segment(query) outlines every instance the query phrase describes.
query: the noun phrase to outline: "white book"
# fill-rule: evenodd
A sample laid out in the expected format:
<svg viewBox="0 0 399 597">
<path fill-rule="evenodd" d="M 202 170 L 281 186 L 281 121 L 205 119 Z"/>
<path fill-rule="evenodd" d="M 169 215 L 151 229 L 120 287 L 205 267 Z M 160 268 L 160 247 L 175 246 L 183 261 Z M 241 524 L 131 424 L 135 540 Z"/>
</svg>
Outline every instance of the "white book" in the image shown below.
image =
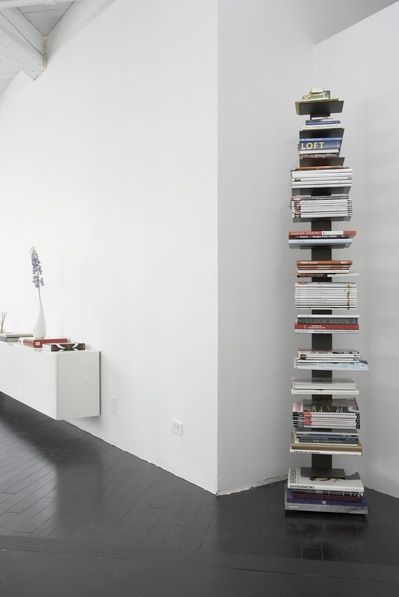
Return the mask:
<svg viewBox="0 0 399 597">
<path fill-rule="evenodd" d="M 339 276 L 344 277 L 358 277 L 360 273 L 352 272 L 333 271 L 327 270 L 297 270 L 297 276 L 301 278 L 309 277 L 309 278 L 313 277 L 322 276 L 328 278 L 335 278 Z"/>
<path fill-rule="evenodd" d="M 320 176 L 318 177 L 329 175 L 337 175 L 335 174 L 344 175 L 352 175 L 353 171 L 352 168 L 330 168 L 322 170 L 314 168 L 316 169 L 298 170 L 291 170 L 292 177 L 299 176 L 307 177 L 310 176 Z"/>
<path fill-rule="evenodd" d="M 346 396 L 358 396 L 360 391 L 356 390 L 342 390 L 333 388 L 327 389 L 312 388 L 306 389 L 299 389 L 291 388 L 291 394 L 296 395 L 319 395 L 323 396 L 324 395 L 329 396 L 327 395 Z"/>
<path fill-rule="evenodd" d="M 292 182 L 292 188 L 301 188 L 334 187 L 350 187 L 352 183 L 351 181 L 343 181 L 339 179 L 328 179 L 330 180 L 316 181 L 311 180 L 305 181 L 298 181 Z"/>
<path fill-rule="evenodd" d="M 362 456 L 362 448 L 360 447 L 357 449 L 352 451 L 342 450 L 333 450 L 332 448 L 321 450 L 322 449 L 317 449 L 299 448 L 295 446 L 291 446 L 290 453 L 294 453 L 313 454 L 338 455 L 348 456 L 349 455 L 358 456 Z"/>
<path fill-rule="evenodd" d="M 302 132 L 306 132 L 314 130 L 318 130 L 339 129 L 343 129 L 342 124 L 318 124 L 316 125 L 303 125 L 303 127 L 301 130 Z"/>
<path fill-rule="evenodd" d="M 363 360 L 356 362 L 312 362 L 299 360 L 295 359 L 294 364 L 295 369 L 308 370 L 325 370 L 330 371 L 337 370 L 366 371 L 370 370 L 369 369 L 367 362 Z"/>
<path fill-rule="evenodd" d="M 347 493 L 353 493 L 364 494 L 364 487 L 362 482 L 357 474 L 348 477 L 344 479 L 334 478 L 320 478 L 306 477 L 302 476 L 300 468 L 290 468 L 288 475 L 288 488 L 293 489 L 315 490 L 332 491 L 337 491 Z"/>
<path fill-rule="evenodd" d="M 290 247 L 305 246 L 337 246 L 348 247 L 352 244 L 353 240 L 352 238 L 317 238 L 312 239 L 308 238 L 307 239 L 303 238 L 301 239 L 295 238 L 297 239 L 289 239 L 288 242 Z"/>
<path fill-rule="evenodd" d="M 345 315 L 338 314 L 340 315 L 332 314 L 312 314 L 298 313 L 297 318 L 315 319 L 313 318 L 333 319 L 337 318 L 344 319 L 354 319 L 354 318 L 358 319 L 359 315 L 357 314 Z"/>
<path fill-rule="evenodd" d="M 341 282 L 331 283 L 315 282 L 305 283 L 298 282 L 294 284 L 297 287 L 304 288 L 319 288 L 323 289 L 328 288 L 341 288 L 356 289 L 356 283 L 348 283 L 344 282 L 340 283 Z"/>
<path fill-rule="evenodd" d="M 356 389 L 356 384 L 351 378 L 335 377 L 333 378 L 292 378 L 292 386 L 296 388 L 313 388 L 317 387 L 324 388 L 329 388 L 333 387 L 339 389 Z"/>
</svg>

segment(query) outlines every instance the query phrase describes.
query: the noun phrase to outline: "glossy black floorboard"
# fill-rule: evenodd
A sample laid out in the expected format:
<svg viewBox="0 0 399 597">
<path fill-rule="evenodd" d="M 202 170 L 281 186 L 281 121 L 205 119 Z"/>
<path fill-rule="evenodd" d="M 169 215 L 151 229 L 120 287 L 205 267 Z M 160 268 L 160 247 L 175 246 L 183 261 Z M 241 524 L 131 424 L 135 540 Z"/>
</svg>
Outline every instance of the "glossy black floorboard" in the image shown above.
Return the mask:
<svg viewBox="0 0 399 597">
<path fill-rule="evenodd" d="M 369 517 L 293 513 L 286 515 L 283 509 L 283 483 L 276 484 L 229 496 L 217 497 L 154 466 L 111 446 L 65 422 L 55 422 L 5 396 L 0 396 L 0 591 L 0 596 L 25 595 L 239 595 L 317 595 L 322 590 L 324 595 L 349 594 L 349 589 L 364 594 L 399 595 L 399 541 L 399 500 L 368 490 Z M 34 592 L 23 592 L 24 581 L 36 587 Z"/>
</svg>

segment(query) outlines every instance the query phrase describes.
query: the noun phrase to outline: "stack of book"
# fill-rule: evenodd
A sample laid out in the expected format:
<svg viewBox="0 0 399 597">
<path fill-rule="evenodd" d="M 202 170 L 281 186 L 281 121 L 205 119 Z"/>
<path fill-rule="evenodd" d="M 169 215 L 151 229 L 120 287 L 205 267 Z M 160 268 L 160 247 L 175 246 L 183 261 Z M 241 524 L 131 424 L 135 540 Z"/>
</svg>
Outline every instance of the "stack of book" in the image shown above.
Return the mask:
<svg viewBox="0 0 399 597">
<path fill-rule="evenodd" d="M 359 329 L 359 316 L 355 314 L 351 315 L 319 314 L 297 314 L 297 320 L 295 324 L 295 333 L 316 333 L 321 334 L 330 333 L 356 333 Z"/>
<path fill-rule="evenodd" d="M 301 132 L 307 133 L 310 131 L 320 130 L 324 130 L 328 131 L 334 129 L 341 129 L 341 122 L 339 119 L 325 116 L 318 117 L 314 117 L 306 120 Z"/>
<path fill-rule="evenodd" d="M 356 429 L 360 429 L 360 414 L 357 402 L 355 397 L 345 398 L 338 398 L 331 400 L 328 398 L 318 400 L 317 404 L 310 398 L 306 398 L 294 402 L 292 413 L 294 427 L 299 433 L 308 427 L 316 432 L 321 429 L 331 429 L 338 430 L 343 429 L 348 430 L 352 430 L 354 435 Z M 335 433 L 340 433 L 336 430 Z"/>
<path fill-rule="evenodd" d="M 299 308 L 324 309 L 355 309 L 357 306 L 357 287 L 356 283 L 338 282 L 304 282 L 300 281 L 295 283 L 295 306 Z"/>
<path fill-rule="evenodd" d="M 291 453 L 309 453 L 326 454 L 330 455 L 338 453 L 348 455 L 362 455 L 362 446 L 359 440 L 358 433 L 350 430 L 347 431 L 337 428 L 336 432 L 328 430 L 325 431 L 318 429 L 314 431 L 298 430 L 294 430 L 291 435 Z"/>
<path fill-rule="evenodd" d="M 323 260 L 319 261 L 305 260 L 297 260 L 297 277 L 321 277 L 325 278 L 334 277 L 338 275 L 347 275 L 356 276 L 356 273 L 351 272 L 352 260 Z"/>
<path fill-rule="evenodd" d="M 341 453 L 361 455 L 362 449 L 358 433 L 360 426 L 360 413 L 355 397 L 338 398 L 331 400 L 330 397 L 321 398 L 316 402 L 311 397 L 293 402 L 292 415 L 294 429 L 291 439 L 291 452 L 304 452 L 326 454 Z"/>
<path fill-rule="evenodd" d="M 291 394 L 300 395 L 325 395 L 332 396 L 337 395 L 354 396 L 358 396 L 359 394 L 356 384 L 351 378 L 314 377 L 312 378 L 293 378 L 291 381 Z"/>
<path fill-rule="evenodd" d="M 303 131 L 298 145 L 299 155 L 305 157 L 312 158 L 321 156 L 326 157 L 330 155 L 339 154 L 341 149 L 342 141 L 342 136 L 328 136 L 322 137 L 311 135 L 305 136 L 308 132 L 307 130 Z M 314 129 L 310 132 L 314 133 Z"/>
<path fill-rule="evenodd" d="M 285 494 L 285 506 L 286 510 L 302 510 L 320 512 L 328 512 L 358 514 L 367 514 L 367 503 L 364 497 L 364 487 L 358 473 L 342 478 L 318 477 L 307 477 L 302 474 L 301 469 L 297 468 L 288 470 L 288 482 Z"/>
<path fill-rule="evenodd" d="M 295 292 L 295 305 L 299 310 L 294 327 L 296 333 L 310 334 L 311 348 L 298 349 L 293 367 L 311 372 L 311 377 L 292 380 L 291 394 L 298 395 L 292 410 L 293 430 L 291 435 L 290 452 L 312 454 L 311 466 L 289 470 L 285 499 L 285 509 L 294 510 L 367 514 L 367 505 L 364 495 L 364 487 L 358 475 L 348 477 L 343 468 L 333 468 L 333 455 L 362 455 L 362 446 L 359 440 L 360 415 L 357 402 L 358 390 L 352 379 L 334 377 L 336 371 L 365 371 L 369 367 L 357 350 L 338 348 L 332 345 L 338 334 L 356 333 L 359 329 L 358 314 L 352 314 L 357 307 L 357 284 L 344 280 L 339 282 L 339 276 L 357 276 L 351 271 L 352 261 L 333 259 L 333 250 L 350 246 L 356 234 L 354 230 L 333 230 L 333 222 L 348 220 L 352 217 L 352 202 L 349 196 L 352 184 L 352 169 L 344 166 L 344 158 L 340 154 L 344 133 L 340 120 L 330 115 L 342 112 L 343 101 L 331 97 L 329 90 L 313 89 L 296 104 L 296 113 L 309 116 L 299 133 L 299 167 L 291 171 L 291 211 L 294 222 L 311 222 L 311 230 L 289 232 L 289 248 L 310 249 L 309 260 L 297 260 Z"/>
<path fill-rule="evenodd" d="M 296 194 L 291 197 L 291 208 L 292 216 L 294 221 L 311 221 L 315 219 L 326 218 L 330 218 L 334 220 L 349 220 L 352 215 L 352 201 L 348 193 L 333 193 L 329 195 L 317 195 L 309 193 L 307 194 Z"/>
<path fill-rule="evenodd" d="M 1 332 L 0 335 L 0 341 L 5 342 L 17 342 L 22 338 L 26 338 L 33 337 L 33 334 L 29 333 L 6 332 L 5 332 Z"/>
<path fill-rule="evenodd" d="M 289 248 L 305 248 L 321 246 L 329 246 L 333 248 L 344 248 L 349 247 L 352 243 L 352 239 L 356 236 L 356 231 L 352 230 L 344 231 L 339 230 L 325 231 L 316 231 L 309 230 L 305 231 L 290 231 L 288 235 Z"/>
<path fill-rule="evenodd" d="M 322 100 L 322 101 L 330 99 L 331 95 L 330 90 L 326 90 L 322 88 L 312 88 L 309 92 L 309 93 L 303 95 L 302 97 L 302 101 L 309 101 L 313 102 L 317 100 L 318 101 Z"/>
<path fill-rule="evenodd" d="M 295 368 L 299 369 L 322 370 L 343 370 L 347 369 L 352 370 L 368 370 L 368 363 L 360 355 L 359 351 L 346 349 L 324 350 L 298 349 L 295 361 Z"/>
<path fill-rule="evenodd" d="M 307 189 L 331 187 L 338 187 L 346 188 L 348 192 L 352 184 L 352 169 L 347 167 L 318 166 L 316 167 L 300 167 L 291 171 L 291 181 L 292 189 Z"/>
<path fill-rule="evenodd" d="M 20 338 L 20 343 L 25 346 L 37 349 L 45 350 L 51 352 L 72 351 L 85 350 L 85 343 L 79 342 L 71 342 L 67 337 L 49 338 L 39 339 L 31 337 L 32 338 Z"/>
<path fill-rule="evenodd" d="M 306 120 L 305 124 L 300 131 L 299 136 L 298 152 L 301 166 L 310 165 L 308 166 L 329 165 L 342 165 L 341 160 L 337 159 L 340 153 L 344 132 L 344 130 L 339 119 L 321 116 Z"/>
</svg>

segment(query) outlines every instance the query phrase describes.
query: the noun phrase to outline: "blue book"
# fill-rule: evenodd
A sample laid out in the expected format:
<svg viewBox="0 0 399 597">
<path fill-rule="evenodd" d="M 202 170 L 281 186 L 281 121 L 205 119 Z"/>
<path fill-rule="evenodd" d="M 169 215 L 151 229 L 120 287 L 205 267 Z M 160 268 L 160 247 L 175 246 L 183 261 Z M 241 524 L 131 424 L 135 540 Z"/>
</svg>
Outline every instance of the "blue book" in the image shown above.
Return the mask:
<svg viewBox="0 0 399 597">
<path fill-rule="evenodd" d="M 317 150 L 340 149 L 342 144 L 342 138 L 331 138 L 326 137 L 321 139 L 317 138 L 310 139 L 310 138 L 305 139 L 301 139 L 298 145 L 299 151 L 307 151 L 311 152 Z"/>
<path fill-rule="evenodd" d="M 304 137 L 300 138 L 300 142 L 342 142 L 342 137 L 335 137 L 331 136 L 325 137 L 327 136 L 323 136 L 319 137 Z"/>
<path fill-rule="evenodd" d="M 319 120 L 315 119 L 311 119 L 305 121 L 306 126 L 312 126 L 331 125 L 335 125 L 342 124 L 340 120 L 320 119 Z"/>
<path fill-rule="evenodd" d="M 349 500 L 341 499 L 338 495 L 336 500 L 332 495 L 331 499 L 319 498 L 317 494 L 310 496 L 299 498 L 293 495 L 292 490 L 286 488 L 286 499 L 288 503 L 297 504 L 307 504 L 335 506 L 348 506 L 354 509 L 359 508 L 364 508 L 368 506 L 366 500 L 363 495 L 359 500 Z"/>
</svg>

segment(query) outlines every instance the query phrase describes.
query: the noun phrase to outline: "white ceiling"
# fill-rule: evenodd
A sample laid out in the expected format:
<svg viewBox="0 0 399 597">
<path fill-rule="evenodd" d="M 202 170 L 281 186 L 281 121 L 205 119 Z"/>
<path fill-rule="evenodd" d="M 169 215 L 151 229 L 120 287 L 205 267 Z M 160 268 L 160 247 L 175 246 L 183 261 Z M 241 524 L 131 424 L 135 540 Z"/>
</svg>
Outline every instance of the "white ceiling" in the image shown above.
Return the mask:
<svg viewBox="0 0 399 597">
<path fill-rule="evenodd" d="M 0 95 L 21 69 L 35 80 L 45 69 L 46 59 L 44 38 L 54 27 L 77 0 L 70 1 L 60 0 L 0 0 Z M 398 0 L 298 0 L 302 8 L 302 14 L 307 21 L 314 42 L 318 42 L 348 27 L 393 3 Z M 274 0 L 262 0 L 269 3 Z"/>
<path fill-rule="evenodd" d="M 56 0 L 0 0 L 0 95 L 18 72 L 22 70 L 35 80 L 45 69 L 46 60 L 45 37 L 63 17 L 76 0 L 72 1 Z"/>
<path fill-rule="evenodd" d="M 43 35 L 47 35 L 64 15 L 66 11 L 70 8 L 73 3 L 71 0 L 67 2 L 58 3 L 52 6 L 43 4 L 20 7 L 20 10 L 24 15 Z"/>
<path fill-rule="evenodd" d="M 316 43 L 334 35 L 347 28 L 379 11 L 396 2 L 398 0 L 297 0 L 302 6 L 302 10 L 304 17 L 308 22 L 309 29 L 313 40 Z"/>
</svg>

